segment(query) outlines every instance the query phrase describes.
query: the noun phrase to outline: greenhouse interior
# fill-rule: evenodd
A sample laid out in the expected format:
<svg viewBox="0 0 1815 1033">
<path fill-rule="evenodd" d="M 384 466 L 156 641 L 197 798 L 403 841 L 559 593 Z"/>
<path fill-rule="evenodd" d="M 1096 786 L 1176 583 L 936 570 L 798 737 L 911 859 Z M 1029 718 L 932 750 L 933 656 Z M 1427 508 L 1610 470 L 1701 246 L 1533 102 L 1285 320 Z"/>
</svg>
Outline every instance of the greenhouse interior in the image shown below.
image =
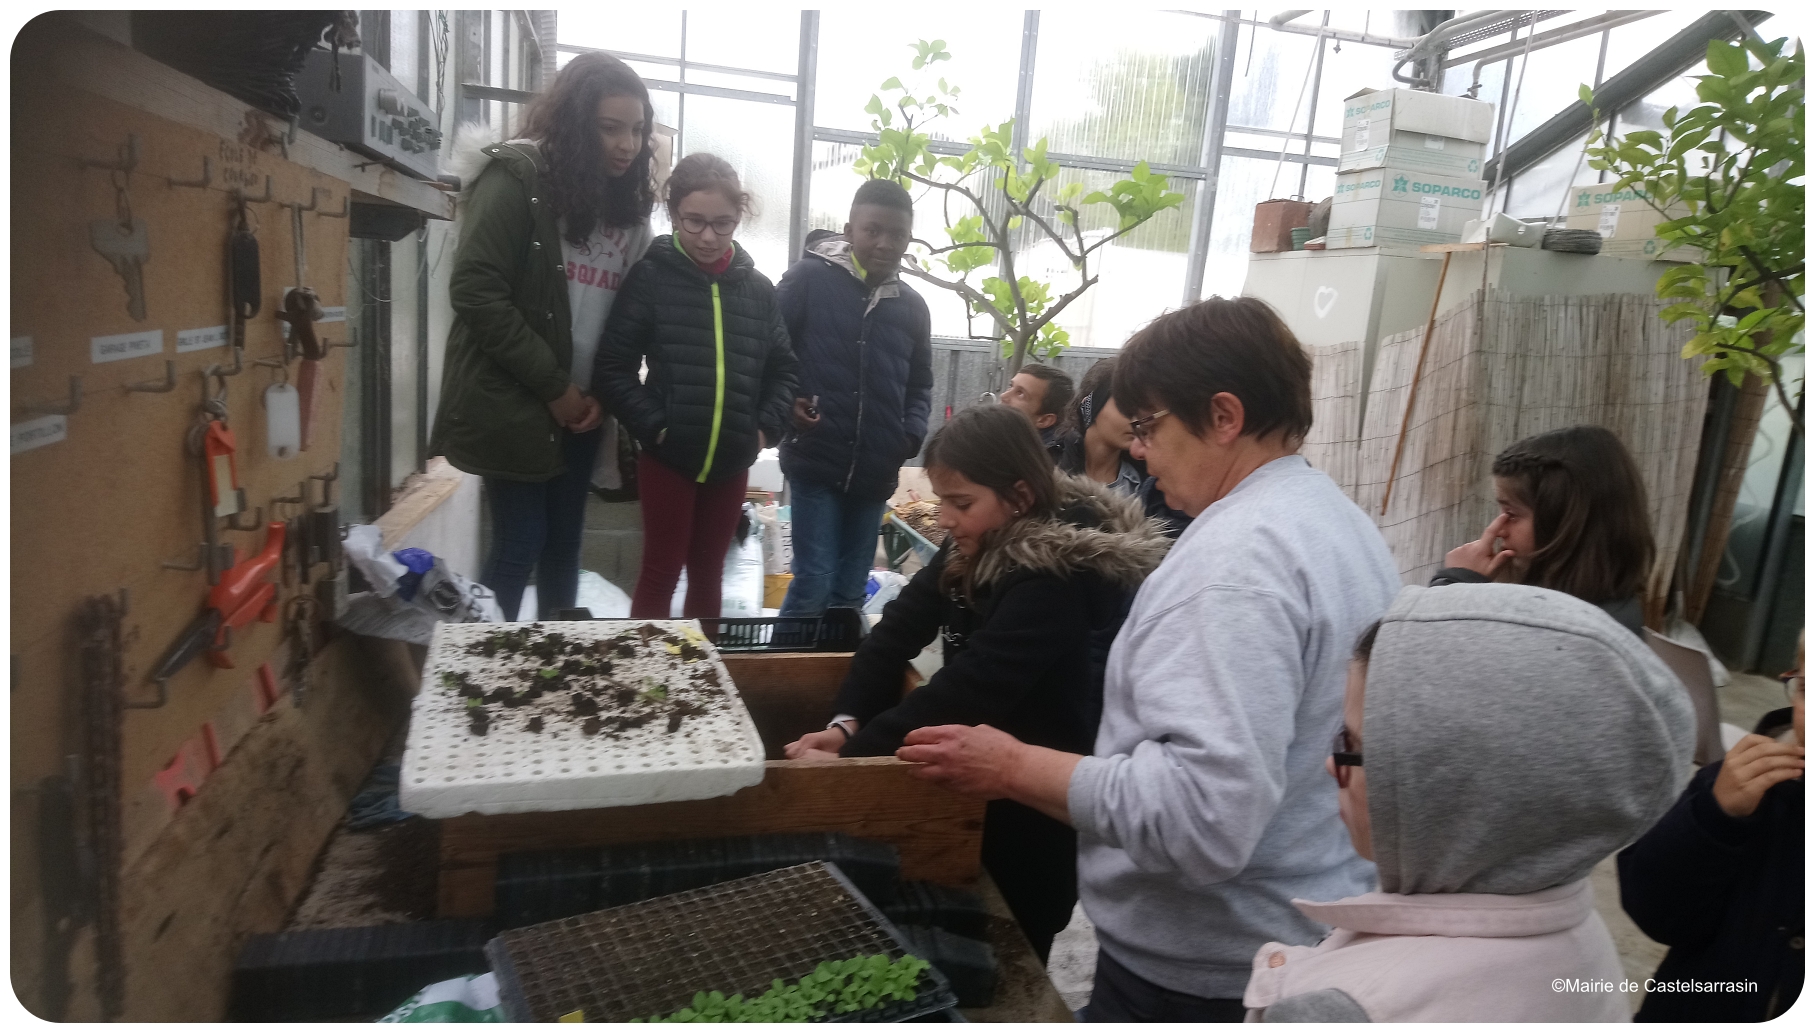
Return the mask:
<svg viewBox="0 0 1815 1033">
<path fill-rule="evenodd" d="M 1793 1011 L 1803 982 L 1804 55 L 1793 14 L 1728 10 L 1386 10 L 685 8 L 661 4 L 554 10 L 62 11 L 16 18 L 12 54 L 12 981 L 20 1016 L 59 1022 L 637 1021 L 1766 1021 Z M 133 533 L 86 540 L 68 532 L 110 498 L 136 513 Z"/>
</svg>

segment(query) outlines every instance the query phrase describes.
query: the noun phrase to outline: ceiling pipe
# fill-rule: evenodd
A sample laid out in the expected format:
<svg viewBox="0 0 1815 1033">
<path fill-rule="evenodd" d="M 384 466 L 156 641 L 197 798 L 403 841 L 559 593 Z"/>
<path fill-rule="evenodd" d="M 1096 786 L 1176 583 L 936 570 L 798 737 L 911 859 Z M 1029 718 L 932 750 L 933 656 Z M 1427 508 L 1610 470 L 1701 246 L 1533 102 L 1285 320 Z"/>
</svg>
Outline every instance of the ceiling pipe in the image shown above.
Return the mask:
<svg viewBox="0 0 1815 1033">
<path fill-rule="evenodd" d="M 1398 55 L 1398 60 L 1391 73 L 1393 79 L 1417 89 L 1436 89 L 1436 84 L 1419 76 L 1407 77 L 1399 73 L 1406 66 L 1429 58 L 1442 49 L 1449 40 L 1461 35 L 1512 18 L 1516 27 L 1518 18 L 1527 12 L 1512 10 L 1488 10 L 1469 13 L 1445 21 L 1421 37 L 1407 50 Z"/>
<path fill-rule="evenodd" d="M 1287 10 L 1277 14 L 1268 20 L 1268 24 L 1276 29 L 1307 14 L 1314 13 L 1310 10 Z"/>
<path fill-rule="evenodd" d="M 1651 17 L 1657 11 L 1614 11 L 1602 16 L 1535 36 L 1530 39 L 1530 49 L 1534 51 L 1604 31 L 1610 28 Z M 1475 58 L 1472 83 L 1467 96 L 1477 97 L 1481 82 L 1481 73 L 1485 65 L 1525 52 L 1526 48 L 1522 41 L 1503 45 L 1444 63 L 1445 68 L 1454 67 Z"/>
</svg>

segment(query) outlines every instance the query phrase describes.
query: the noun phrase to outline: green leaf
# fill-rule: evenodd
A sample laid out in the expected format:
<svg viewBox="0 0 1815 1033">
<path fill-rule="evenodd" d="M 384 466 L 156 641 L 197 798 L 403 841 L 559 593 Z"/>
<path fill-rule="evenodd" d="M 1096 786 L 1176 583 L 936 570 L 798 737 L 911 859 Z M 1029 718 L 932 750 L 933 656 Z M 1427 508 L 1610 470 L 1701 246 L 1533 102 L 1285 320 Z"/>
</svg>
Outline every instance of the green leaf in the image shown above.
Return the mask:
<svg viewBox="0 0 1815 1033">
<path fill-rule="evenodd" d="M 1593 91 L 1587 84 L 1581 84 L 1578 89 L 1578 98 L 1582 104 L 1592 110 L 1594 108 Z"/>
<path fill-rule="evenodd" d="M 890 77 L 881 84 L 879 88 L 883 90 L 895 90 L 904 89 L 902 82 L 898 77 Z"/>
</svg>

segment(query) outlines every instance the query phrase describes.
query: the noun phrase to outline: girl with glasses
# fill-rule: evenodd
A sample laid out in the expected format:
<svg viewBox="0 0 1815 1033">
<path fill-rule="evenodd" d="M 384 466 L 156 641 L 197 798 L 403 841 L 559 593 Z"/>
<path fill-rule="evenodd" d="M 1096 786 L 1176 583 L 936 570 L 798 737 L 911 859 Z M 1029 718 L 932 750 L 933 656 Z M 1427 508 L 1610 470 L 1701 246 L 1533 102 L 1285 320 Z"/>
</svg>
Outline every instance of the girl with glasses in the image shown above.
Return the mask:
<svg viewBox="0 0 1815 1033">
<path fill-rule="evenodd" d="M 674 233 L 655 239 L 646 258 L 631 271 L 607 323 L 593 389 L 642 447 L 637 474 L 644 532 L 642 565 L 632 599 L 631 618 L 665 618 L 683 566 L 689 575 L 685 617 L 720 617 L 724 558 L 741 513 L 749 468 L 761 449 L 777 442 L 792 410 L 798 366 L 770 282 L 733 238 L 751 203 L 731 165 L 715 155 L 700 152 L 681 159 L 668 178 L 666 202 Z"/>
</svg>

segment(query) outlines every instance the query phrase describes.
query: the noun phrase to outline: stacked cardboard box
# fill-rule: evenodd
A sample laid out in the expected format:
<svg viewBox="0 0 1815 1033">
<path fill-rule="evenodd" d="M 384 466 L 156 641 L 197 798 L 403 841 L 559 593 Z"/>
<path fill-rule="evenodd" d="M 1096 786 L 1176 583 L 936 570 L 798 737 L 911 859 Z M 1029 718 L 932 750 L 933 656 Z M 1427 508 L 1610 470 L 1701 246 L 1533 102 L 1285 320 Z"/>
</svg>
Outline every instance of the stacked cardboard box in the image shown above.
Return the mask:
<svg viewBox="0 0 1815 1033">
<path fill-rule="evenodd" d="M 1645 257 L 1671 261 L 1694 261 L 1697 254 L 1695 249 L 1671 246 L 1656 236 L 1657 223 L 1687 216 L 1687 210 L 1679 204 L 1661 212 L 1650 203 L 1644 189 L 1638 186 L 1616 188 L 1613 184 L 1583 183 L 1572 188 L 1566 227 L 1572 229 L 1598 230 L 1603 237 L 1602 254 L 1630 257 Z"/>
<path fill-rule="evenodd" d="M 1345 101 L 1337 184 L 1326 245 L 1330 249 L 1391 245 L 1416 245 L 1459 241 L 1465 222 L 1479 216 L 1487 185 L 1480 178 L 1486 143 L 1492 131 L 1492 105 L 1464 98 L 1399 89 L 1360 92 Z"/>
</svg>

